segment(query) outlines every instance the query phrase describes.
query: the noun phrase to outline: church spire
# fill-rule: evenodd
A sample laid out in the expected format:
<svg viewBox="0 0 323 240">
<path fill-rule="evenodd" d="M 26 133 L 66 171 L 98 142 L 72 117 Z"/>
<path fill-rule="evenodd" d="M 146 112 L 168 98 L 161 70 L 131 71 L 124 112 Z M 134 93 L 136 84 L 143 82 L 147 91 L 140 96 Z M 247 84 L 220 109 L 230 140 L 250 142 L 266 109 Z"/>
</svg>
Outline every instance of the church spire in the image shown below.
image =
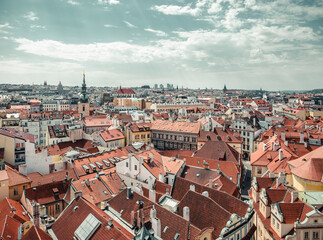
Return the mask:
<svg viewBox="0 0 323 240">
<path fill-rule="evenodd" d="M 81 99 L 80 99 L 82 103 L 84 103 L 88 102 L 87 96 L 86 93 L 86 85 L 85 78 L 85 74 L 83 71 L 83 82 L 82 86 Z"/>
</svg>

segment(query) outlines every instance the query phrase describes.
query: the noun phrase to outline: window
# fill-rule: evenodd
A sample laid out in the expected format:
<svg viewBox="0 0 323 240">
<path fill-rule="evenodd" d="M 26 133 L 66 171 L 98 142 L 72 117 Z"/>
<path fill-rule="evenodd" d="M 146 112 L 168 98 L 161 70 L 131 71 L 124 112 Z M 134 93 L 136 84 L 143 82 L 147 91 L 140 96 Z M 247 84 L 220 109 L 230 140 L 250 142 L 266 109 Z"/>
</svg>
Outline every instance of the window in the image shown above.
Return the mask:
<svg viewBox="0 0 323 240">
<path fill-rule="evenodd" d="M 60 211 L 60 204 L 59 203 L 55 205 L 55 210 L 56 212 Z"/>
<path fill-rule="evenodd" d="M 136 166 L 135 164 L 134 169 L 137 170 L 137 165 Z"/>
<path fill-rule="evenodd" d="M 18 188 L 14 188 L 14 194 L 15 196 L 18 195 Z"/>
<path fill-rule="evenodd" d="M 127 169 L 129 165 L 127 161 L 126 164 Z"/>
<path fill-rule="evenodd" d="M 309 238 L 309 232 L 305 232 L 304 234 L 304 238 L 307 239 Z"/>
<path fill-rule="evenodd" d="M 319 233 L 317 232 L 313 232 L 313 239 L 319 239 Z"/>
<path fill-rule="evenodd" d="M 277 223 L 277 230 L 279 230 L 279 223 Z"/>
<path fill-rule="evenodd" d="M 257 174 L 261 174 L 262 173 L 262 169 L 261 168 L 257 168 Z"/>
<path fill-rule="evenodd" d="M 147 138 L 150 138 L 150 134 L 147 134 Z"/>
<path fill-rule="evenodd" d="M 238 232 L 237 236 L 237 240 L 240 240 L 240 234 Z"/>
</svg>

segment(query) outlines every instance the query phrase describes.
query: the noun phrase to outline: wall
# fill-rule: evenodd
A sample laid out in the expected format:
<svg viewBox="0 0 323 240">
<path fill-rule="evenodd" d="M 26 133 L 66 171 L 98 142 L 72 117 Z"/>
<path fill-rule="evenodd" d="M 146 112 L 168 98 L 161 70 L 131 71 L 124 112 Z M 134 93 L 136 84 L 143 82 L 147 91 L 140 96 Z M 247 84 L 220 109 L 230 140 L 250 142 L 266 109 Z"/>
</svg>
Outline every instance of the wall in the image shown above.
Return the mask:
<svg viewBox="0 0 323 240">
<path fill-rule="evenodd" d="M 13 138 L 0 134 L 0 148 L 4 148 L 5 149 L 4 154 L 4 161 L 12 165 L 15 165 L 15 143 L 14 138 Z"/>
<path fill-rule="evenodd" d="M 5 197 L 9 198 L 9 179 L 5 179 L 1 181 L 0 182 L 0 201 L 1 201 L 5 198 L 7 198 Z M 3 170 L 1 171 L 5 171 L 7 170 Z"/>
</svg>

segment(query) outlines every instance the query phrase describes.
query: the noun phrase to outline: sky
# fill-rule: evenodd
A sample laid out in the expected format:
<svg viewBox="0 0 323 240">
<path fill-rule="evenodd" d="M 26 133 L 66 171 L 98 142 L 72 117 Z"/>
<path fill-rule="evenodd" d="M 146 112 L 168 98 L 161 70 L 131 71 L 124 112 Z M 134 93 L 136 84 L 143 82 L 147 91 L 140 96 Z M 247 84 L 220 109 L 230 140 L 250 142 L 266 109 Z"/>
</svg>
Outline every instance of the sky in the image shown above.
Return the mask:
<svg viewBox="0 0 323 240">
<path fill-rule="evenodd" d="M 0 83 L 43 84 L 44 80 L 55 86 L 61 81 L 63 85 L 81 85 L 84 70 L 88 86 L 120 86 L 129 87 L 169 83 L 190 88 L 211 88 L 222 89 L 225 83 L 228 89 L 303 90 L 323 88 L 323 1 L 319 0 L 304 1 L 294 0 L 198 0 L 192 1 L 182 0 L 0 0 Z"/>
</svg>

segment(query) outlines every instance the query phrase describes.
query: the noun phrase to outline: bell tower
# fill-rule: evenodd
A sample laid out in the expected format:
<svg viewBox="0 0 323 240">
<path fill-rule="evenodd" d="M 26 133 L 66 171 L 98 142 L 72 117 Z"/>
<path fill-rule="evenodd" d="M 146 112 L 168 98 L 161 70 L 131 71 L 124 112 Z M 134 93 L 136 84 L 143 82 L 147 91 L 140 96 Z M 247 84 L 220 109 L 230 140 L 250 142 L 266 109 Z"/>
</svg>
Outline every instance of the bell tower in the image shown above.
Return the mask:
<svg viewBox="0 0 323 240">
<path fill-rule="evenodd" d="M 80 100 L 78 104 L 78 113 L 82 114 L 82 117 L 89 116 L 90 114 L 90 106 L 88 98 L 86 92 L 86 86 L 85 77 L 85 73 L 83 73 L 83 80 L 82 89 L 80 97 Z"/>
</svg>

